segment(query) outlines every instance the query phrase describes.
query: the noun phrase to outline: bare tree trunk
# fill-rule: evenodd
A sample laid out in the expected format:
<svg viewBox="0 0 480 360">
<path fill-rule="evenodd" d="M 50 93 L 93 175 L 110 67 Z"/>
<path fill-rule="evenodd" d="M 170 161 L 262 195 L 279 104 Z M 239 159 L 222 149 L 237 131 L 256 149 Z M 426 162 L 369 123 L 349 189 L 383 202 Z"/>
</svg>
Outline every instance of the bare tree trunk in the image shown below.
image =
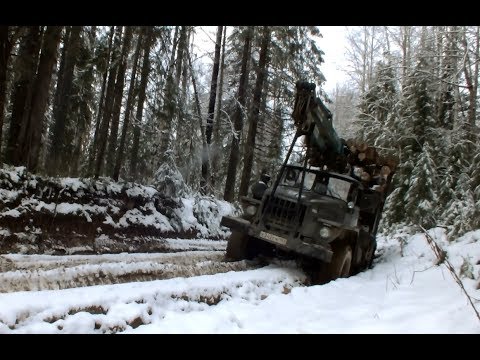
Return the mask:
<svg viewBox="0 0 480 360">
<path fill-rule="evenodd" d="M 113 107 L 113 101 L 115 82 L 116 75 L 118 67 L 118 52 L 115 50 L 120 47 L 122 28 L 121 26 L 117 27 L 116 32 L 112 54 L 111 66 L 109 74 L 105 99 L 105 104 L 102 119 L 99 130 L 98 145 L 98 151 L 95 163 L 94 177 L 96 178 L 100 175 L 103 164 L 104 157 L 108 135 L 108 130 Z"/>
<path fill-rule="evenodd" d="M 211 179 L 210 180 L 213 187 L 215 187 L 217 178 L 220 155 L 221 142 L 220 135 L 220 125 L 222 101 L 223 87 L 224 78 L 225 58 L 226 31 L 226 26 L 223 32 L 222 57 L 221 55 L 222 60 L 219 83 L 218 87 L 219 87 L 218 91 L 217 102 L 215 117 L 215 125 L 213 131 L 213 142 L 214 144 L 211 164 L 212 163 Z"/>
<path fill-rule="evenodd" d="M 115 156 L 117 144 L 118 129 L 122 102 L 128 54 L 130 50 L 130 46 L 133 32 L 132 26 L 127 26 L 124 37 L 117 75 L 116 83 L 114 91 L 114 103 L 112 113 L 111 125 L 109 141 L 107 153 L 106 170 L 107 175 L 113 176 Z"/>
<path fill-rule="evenodd" d="M 185 41 L 185 45 L 184 50 L 185 54 L 182 59 L 182 64 L 177 64 L 177 70 L 181 71 L 181 76 L 177 79 L 178 85 L 176 86 L 177 92 L 177 105 L 175 113 L 171 126 L 172 129 L 178 129 L 176 139 L 177 141 L 182 138 L 182 134 L 184 130 L 187 110 L 186 110 L 188 91 L 187 93 L 188 82 L 188 78 L 190 75 L 189 59 L 187 59 L 189 51 L 189 47 L 192 31 L 191 27 L 188 27 Z M 174 148 L 177 155 L 176 146 L 172 144 L 172 151 Z M 179 69 L 178 66 L 182 67 Z"/>
<path fill-rule="evenodd" d="M 121 136 L 113 173 L 113 180 L 118 181 L 121 166 L 123 162 L 124 155 L 124 151 L 126 139 L 127 131 L 133 106 L 136 75 L 137 70 L 138 66 L 138 61 L 142 43 L 142 39 L 145 35 L 145 27 L 141 27 L 143 28 L 138 36 L 136 48 L 133 61 L 132 70 L 125 112 Z"/>
<path fill-rule="evenodd" d="M 32 26 L 27 28 L 26 33 L 20 46 L 19 54 L 15 63 L 15 67 L 19 73 L 15 77 L 13 88 L 12 103 L 12 113 L 10 123 L 5 161 L 8 163 L 16 166 L 20 164 L 19 138 L 20 131 L 22 124 L 27 121 L 30 108 L 33 82 L 36 71 L 41 41 L 41 33 L 42 29 L 38 26 Z"/>
<path fill-rule="evenodd" d="M 190 72 L 192 81 L 192 84 L 194 92 L 195 106 L 200 125 L 202 142 L 203 154 L 205 154 L 207 145 L 206 143 L 205 130 L 203 125 L 202 116 L 199 98 L 193 68 L 191 58 L 189 53 L 187 50 L 187 55 L 188 63 L 190 68 Z M 202 193 L 205 193 L 205 189 L 201 189 Z M 203 157 L 202 160 L 203 162 Z"/>
<path fill-rule="evenodd" d="M 163 116 L 162 117 L 160 126 L 161 130 L 160 136 L 159 157 L 159 164 L 174 162 L 174 157 L 172 153 L 172 146 L 171 142 L 172 136 L 172 127 L 177 110 L 177 101 L 182 67 L 184 55 L 186 49 L 187 31 L 187 26 L 182 26 L 180 30 L 177 52 L 175 63 L 175 77 L 173 77 L 173 68 L 171 68 L 167 77 L 165 92 L 165 98 L 162 111 Z"/>
<path fill-rule="evenodd" d="M 368 67 L 367 63 L 368 41 L 368 27 L 364 26 L 363 29 L 363 37 L 364 52 L 361 54 L 362 58 L 362 68 L 361 87 L 362 93 L 365 93 L 367 89 L 367 77 Z"/>
<path fill-rule="evenodd" d="M 247 195 L 251 175 L 257 130 L 257 126 L 259 117 L 259 112 L 261 103 L 262 93 L 264 89 L 265 80 L 267 76 L 267 59 L 271 38 L 271 30 L 267 25 L 263 29 L 263 33 L 259 61 L 258 70 L 254 92 L 252 106 L 252 110 L 250 116 L 250 120 L 245 149 L 244 164 L 241 181 L 239 192 L 239 197 Z"/>
<path fill-rule="evenodd" d="M 458 46 L 458 43 L 462 41 L 459 38 L 459 27 L 455 26 L 451 26 L 449 33 L 450 43 L 451 61 L 452 76 L 450 80 L 452 83 L 457 84 L 458 82 L 458 77 L 459 73 L 458 68 L 458 62 L 457 58 L 460 54 Z M 459 123 L 459 117 L 461 102 L 459 87 L 457 86 L 453 86 L 454 97 L 453 102 L 453 119 L 454 125 Z"/>
<path fill-rule="evenodd" d="M 48 26 L 45 32 L 39 64 L 37 76 L 33 87 L 30 113 L 28 121 L 22 124 L 19 137 L 19 149 L 21 152 L 20 162 L 25 165 L 30 172 L 37 172 L 38 160 L 41 144 L 41 139 L 43 131 L 44 118 L 47 105 L 52 74 L 55 62 L 57 58 L 57 51 L 60 40 L 62 28 L 61 26 Z"/>
<path fill-rule="evenodd" d="M 169 74 L 172 74 L 173 77 L 173 72 L 175 61 L 175 57 L 176 51 L 178 44 L 179 39 L 178 38 L 179 28 L 180 27 L 176 26 L 173 38 L 172 48 L 170 58 L 169 65 Z"/>
<path fill-rule="evenodd" d="M 215 51 L 211 82 L 209 102 L 207 119 L 206 130 L 206 142 L 207 144 L 203 151 L 202 160 L 202 168 L 201 191 L 206 194 L 207 191 L 208 182 L 209 176 L 209 148 L 211 143 L 213 123 L 215 108 L 217 84 L 220 60 L 220 53 L 223 27 L 218 25 L 215 47 Z"/>
<path fill-rule="evenodd" d="M 473 130 L 475 125 L 476 119 L 477 97 L 478 86 L 479 68 L 478 62 L 479 64 L 480 39 L 480 35 L 479 31 L 480 27 L 476 26 L 475 46 L 475 50 L 472 52 L 476 55 L 474 59 L 470 59 L 468 42 L 467 41 L 467 29 L 464 29 L 463 33 L 462 42 L 464 46 L 464 50 L 466 54 L 465 58 L 465 62 L 463 66 L 463 70 L 467 84 L 467 88 L 469 92 L 469 104 L 467 114 L 468 122 L 471 127 L 470 132 L 473 140 L 474 131 Z M 472 60 L 474 65 L 472 70 Z"/>
<path fill-rule="evenodd" d="M 402 76 L 403 82 L 401 83 L 405 84 L 405 81 L 407 77 L 408 67 L 408 55 L 409 57 L 408 51 L 408 47 L 409 41 L 407 31 L 408 27 L 406 26 L 401 26 L 399 31 L 402 31 L 402 47 L 401 45 L 402 51 Z"/>
<path fill-rule="evenodd" d="M 114 32 L 114 26 L 112 26 L 110 30 L 109 40 L 108 47 L 106 63 L 105 67 L 105 71 L 103 75 L 102 84 L 100 94 L 100 98 L 98 106 L 96 119 L 95 126 L 94 138 L 91 146 L 90 151 L 88 162 L 88 173 L 89 175 L 93 174 L 93 171 L 98 144 L 99 131 L 100 127 L 101 120 L 103 113 L 103 108 L 107 78 L 109 70 L 109 62 L 110 56 L 112 49 L 113 38 Z"/>
<path fill-rule="evenodd" d="M 83 27 L 77 26 L 73 26 L 70 31 L 70 35 L 66 40 L 62 56 L 63 63 L 60 69 L 60 74 L 55 95 L 56 104 L 54 103 L 53 113 L 54 119 L 53 129 L 50 141 L 50 150 L 48 160 L 47 174 L 56 175 L 58 170 L 64 175 L 63 171 L 67 169 L 67 166 L 60 166 L 62 164 L 66 165 L 68 161 L 65 157 L 65 129 L 68 125 L 70 97 L 73 84 L 74 70 L 77 62 L 80 42 L 80 33 Z"/>
<path fill-rule="evenodd" d="M 210 92 L 209 102 L 207 123 L 206 130 L 206 134 L 207 144 L 211 144 L 212 131 L 214 114 L 215 110 L 215 105 L 217 89 L 217 85 L 220 63 L 220 53 L 222 40 L 222 36 L 223 26 L 218 26 L 215 46 L 215 53 L 212 74 Z"/>
<path fill-rule="evenodd" d="M 140 125 L 142 121 L 143 113 L 143 108 L 145 100 L 146 94 L 146 88 L 148 81 L 148 76 L 150 72 L 150 62 L 149 58 L 151 45 L 153 37 L 153 32 L 151 27 L 147 27 L 146 36 L 144 47 L 143 63 L 142 67 L 139 93 L 137 109 L 136 116 L 134 124 L 133 141 L 131 155 L 131 162 L 130 173 L 132 180 L 136 180 L 137 172 L 138 157 L 140 136 Z"/>
<path fill-rule="evenodd" d="M 9 38 L 9 32 L 11 31 L 9 26 L 0 26 L 0 152 L 1 154 L 2 136 L 2 131 L 4 122 L 5 114 L 6 93 L 7 81 L 7 74 L 8 62 L 10 57 L 10 53 L 13 45 Z"/>
<path fill-rule="evenodd" d="M 409 26 L 403 26 L 401 27 L 400 27 L 402 39 L 401 47 L 402 51 L 402 84 L 405 84 L 405 82 L 410 64 L 410 54 L 411 32 L 411 27 Z"/>
<path fill-rule="evenodd" d="M 373 78 L 374 58 L 374 43 L 376 27 L 372 25 L 371 29 L 370 40 L 369 68 L 367 80 L 369 85 L 372 83 Z"/>
<path fill-rule="evenodd" d="M 84 31 L 85 35 L 81 44 L 78 64 L 79 62 L 78 86 L 74 95 L 79 97 L 78 105 L 78 110 L 76 114 L 75 123 L 79 125 L 75 127 L 75 133 L 72 151 L 72 159 L 69 163 L 69 176 L 78 177 L 81 170 L 80 165 L 80 161 L 83 157 L 83 153 L 87 148 L 88 144 L 90 129 L 94 115 L 95 95 L 95 67 L 91 65 L 95 55 L 90 49 L 94 48 L 96 40 L 96 25 L 89 27 L 84 27 Z"/>
<path fill-rule="evenodd" d="M 246 91 L 248 79 L 248 67 L 251 50 L 251 42 L 253 35 L 254 28 L 250 26 L 244 31 L 245 37 L 242 57 L 238 96 L 238 102 L 234 116 L 234 126 L 235 132 L 232 137 L 232 141 L 227 176 L 224 193 L 224 200 L 231 202 L 233 202 L 234 198 L 236 176 L 239 159 L 239 149 L 240 138 L 243 126 L 243 112 L 246 100 Z"/>
<path fill-rule="evenodd" d="M 274 125 L 274 121 L 273 117 L 269 116 L 268 124 L 265 119 L 267 110 L 267 99 L 269 94 L 268 90 L 268 84 L 265 80 L 261 97 L 259 115 L 257 123 L 257 132 L 255 140 L 255 146 L 253 152 L 253 158 L 254 160 L 252 168 L 257 168 L 261 173 L 265 172 L 268 165 L 272 160 L 269 156 L 269 137 L 268 137 L 271 133 L 270 125 Z"/>
<path fill-rule="evenodd" d="M 61 96 L 63 92 L 64 81 L 65 67 L 67 52 L 69 45 L 69 41 L 72 27 L 68 26 L 65 30 L 62 42 L 63 42 L 63 45 L 60 58 L 60 63 L 59 68 L 57 72 L 57 82 L 53 100 L 53 107 L 52 113 L 54 121 L 58 116 L 60 106 L 60 102 Z"/>
</svg>

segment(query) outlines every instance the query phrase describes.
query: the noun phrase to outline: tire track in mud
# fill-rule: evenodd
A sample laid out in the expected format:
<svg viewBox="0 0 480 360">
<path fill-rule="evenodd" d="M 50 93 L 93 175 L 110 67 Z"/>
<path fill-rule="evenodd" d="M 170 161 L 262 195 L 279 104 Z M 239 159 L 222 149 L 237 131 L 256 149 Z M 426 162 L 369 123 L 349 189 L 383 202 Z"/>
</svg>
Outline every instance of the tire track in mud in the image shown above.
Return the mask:
<svg viewBox="0 0 480 360">
<path fill-rule="evenodd" d="M 35 306 L 21 300 L 26 294 L 4 294 L 0 309 L 0 333 L 100 333 L 135 332 L 140 326 L 155 323 L 161 326 L 164 321 L 175 314 L 197 314 L 213 308 L 223 301 L 236 301 L 240 304 L 244 303 L 259 304 L 272 295 L 288 295 L 293 288 L 305 286 L 305 275 L 294 264 L 287 262 L 278 262 L 278 264 L 247 272 L 235 272 L 215 275 L 211 278 L 207 277 L 200 277 L 189 279 L 167 280 L 150 284 L 139 283 L 130 288 L 121 286 L 117 287 L 89 289 L 84 288 L 68 289 L 61 295 L 52 297 L 52 293 L 35 292 L 30 297 Z M 235 316 L 230 316 L 225 320 L 237 323 Z M 243 326 L 239 322 L 237 327 Z"/>
<path fill-rule="evenodd" d="M 23 291 L 55 290 L 96 285 L 118 284 L 122 283 L 168 279 L 176 277 L 188 277 L 254 269 L 263 266 L 257 262 L 248 261 L 230 262 L 224 262 L 224 251 L 185 251 L 176 253 L 160 254 L 125 254 L 56 256 L 40 255 L 16 255 L 0 256 L 0 293 Z"/>
</svg>

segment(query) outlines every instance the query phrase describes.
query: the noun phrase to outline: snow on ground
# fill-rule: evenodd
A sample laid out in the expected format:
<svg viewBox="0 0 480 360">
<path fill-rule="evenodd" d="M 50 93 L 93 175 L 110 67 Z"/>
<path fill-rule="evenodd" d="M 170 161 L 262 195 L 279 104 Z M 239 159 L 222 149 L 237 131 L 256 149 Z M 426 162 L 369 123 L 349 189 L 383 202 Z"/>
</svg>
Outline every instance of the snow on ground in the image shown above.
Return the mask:
<svg viewBox="0 0 480 360">
<path fill-rule="evenodd" d="M 198 239 L 163 239 L 167 245 L 169 249 L 178 251 L 181 250 L 187 250 L 192 248 L 205 250 L 209 249 L 216 250 L 225 250 L 227 245 L 227 240 L 220 240 Z"/>
<path fill-rule="evenodd" d="M 340 279 L 321 286 L 304 286 L 305 276 L 292 262 L 276 263 L 259 269 L 200 276 L 58 290 L 0 293 L 0 333 L 279 333 L 480 333 L 480 322 L 464 294 L 443 263 L 436 266 L 436 259 L 423 234 L 406 237 L 394 234 L 388 237 L 380 237 L 378 247 L 381 256 L 376 260 L 374 268 L 347 279 Z M 449 243 L 443 229 L 437 228 L 429 232 L 446 252 L 458 275 L 461 267 L 463 284 L 479 310 L 480 291 L 478 287 L 480 275 L 480 229 Z"/>
</svg>

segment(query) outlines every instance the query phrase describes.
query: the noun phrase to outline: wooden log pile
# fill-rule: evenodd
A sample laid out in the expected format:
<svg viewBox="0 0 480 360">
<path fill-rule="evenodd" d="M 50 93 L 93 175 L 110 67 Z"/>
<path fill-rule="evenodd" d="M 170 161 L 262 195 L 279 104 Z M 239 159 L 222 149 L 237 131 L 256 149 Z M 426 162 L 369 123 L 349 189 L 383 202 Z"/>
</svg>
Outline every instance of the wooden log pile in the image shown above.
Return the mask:
<svg viewBox="0 0 480 360">
<path fill-rule="evenodd" d="M 340 144 L 336 133 L 332 126 L 332 115 L 319 98 L 315 98 L 315 84 L 299 81 L 296 85 L 297 90 L 295 99 L 294 110 L 292 114 L 297 131 L 306 135 L 303 140 L 307 151 L 306 155 L 310 166 L 316 167 L 343 174 L 347 174 L 358 179 L 367 187 L 382 192 L 387 192 L 398 162 L 397 158 L 380 156 L 376 148 L 365 143 L 351 139 L 346 141 L 342 139 Z"/>
<path fill-rule="evenodd" d="M 367 186 L 377 191 L 384 192 L 387 188 L 396 169 L 399 160 L 392 156 L 381 156 L 375 147 L 369 146 L 365 143 L 357 141 L 353 139 L 346 140 L 346 145 L 348 149 L 347 161 L 350 166 L 350 175 L 359 179 Z"/>
</svg>

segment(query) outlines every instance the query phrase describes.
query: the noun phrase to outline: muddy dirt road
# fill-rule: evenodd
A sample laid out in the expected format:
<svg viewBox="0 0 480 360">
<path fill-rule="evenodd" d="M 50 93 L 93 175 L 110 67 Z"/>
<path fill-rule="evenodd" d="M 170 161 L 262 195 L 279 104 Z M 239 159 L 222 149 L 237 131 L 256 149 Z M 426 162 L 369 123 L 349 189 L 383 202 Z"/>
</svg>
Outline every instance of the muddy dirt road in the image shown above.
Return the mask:
<svg viewBox="0 0 480 360">
<path fill-rule="evenodd" d="M 129 282 L 168 279 L 176 277 L 187 277 L 252 269 L 260 267 L 258 263 L 249 261 L 231 262 L 223 261 L 226 241 L 200 239 L 196 240 L 188 239 L 171 239 L 169 243 L 168 253 L 130 253 L 91 255 L 67 255 L 63 256 L 43 255 L 22 255 L 18 254 L 0 255 L 0 293 L 23 291 L 53 290 L 96 285 L 116 284 Z"/>
</svg>

